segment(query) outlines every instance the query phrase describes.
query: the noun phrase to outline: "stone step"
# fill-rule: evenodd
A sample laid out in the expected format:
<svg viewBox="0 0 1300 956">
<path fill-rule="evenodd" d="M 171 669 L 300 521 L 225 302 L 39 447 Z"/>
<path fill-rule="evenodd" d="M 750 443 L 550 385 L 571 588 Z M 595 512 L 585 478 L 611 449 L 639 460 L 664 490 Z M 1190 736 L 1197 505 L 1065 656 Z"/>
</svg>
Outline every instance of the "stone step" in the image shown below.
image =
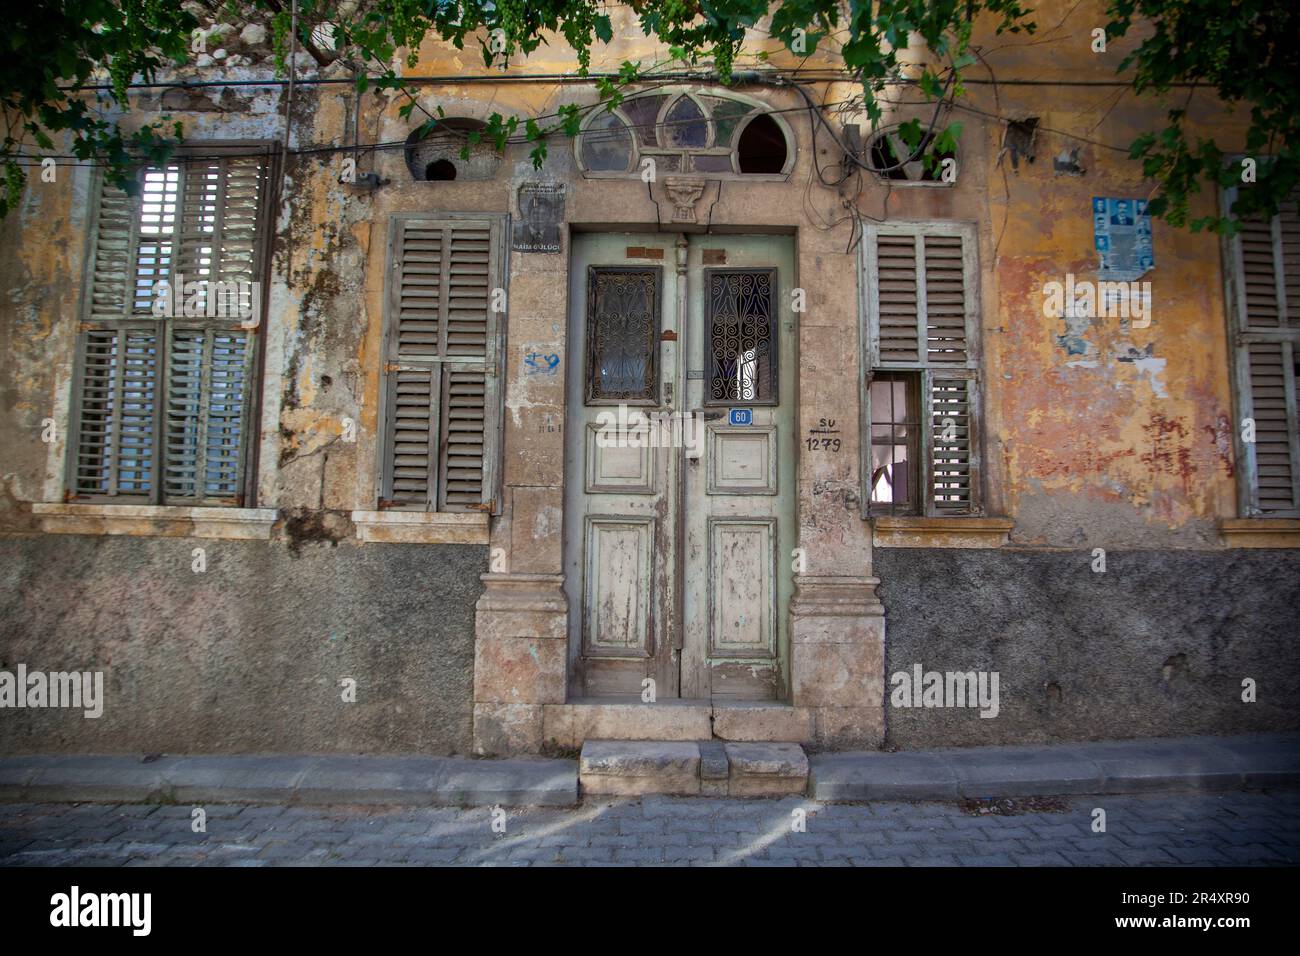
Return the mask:
<svg viewBox="0 0 1300 956">
<path fill-rule="evenodd" d="M 634 697 L 623 699 L 580 699 L 561 704 L 546 704 L 543 711 L 543 738 L 550 747 L 562 749 L 579 749 L 586 740 L 629 740 L 696 741 L 717 738 L 724 741 L 812 743 L 814 734 L 812 709 L 773 702 L 678 699 L 666 699 L 653 703 L 645 703 Z"/>
<path fill-rule="evenodd" d="M 800 744 L 792 742 L 756 742 L 616 740 L 588 740 L 583 743 L 579 764 L 579 782 L 582 793 L 588 796 L 634 796 L 652 794 L 763 797 L 788 796 L 806 792 L 810 764 Z"/>
</svg>

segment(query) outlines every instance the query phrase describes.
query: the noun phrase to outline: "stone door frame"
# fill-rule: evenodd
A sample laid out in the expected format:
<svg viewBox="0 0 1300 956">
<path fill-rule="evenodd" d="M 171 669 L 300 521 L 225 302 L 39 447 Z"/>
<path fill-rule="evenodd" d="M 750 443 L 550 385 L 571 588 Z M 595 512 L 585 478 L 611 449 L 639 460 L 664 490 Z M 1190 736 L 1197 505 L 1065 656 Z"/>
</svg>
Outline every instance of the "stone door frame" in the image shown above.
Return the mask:
<svg viewBox="0 0 1300 956">
<path fill-rule="evenodd" d="M 681 224 L 635 222 L 613 225 L 593 218 L 586 223 L 570 220 L 564 229 L 562 254 L 514 254 L 511 258 L 503 442 L 503 512 L 491 527 L 490 570 L 481 576 L 485 589 L 476 606 L 473 735 L 475 753 L 497 755 L 569 750 L 592 736 L 665 735 L 726 736 L 732 739 L 795 739 L 829 748 L 878 746 L 884 739 L 884 617 L 872 572 L 870 527 L 858 514 L 859 425 L 858 266 L 839 236 L 795 225 L 712 222 L 712 232 L 794 233 L 796 281 L 807 305 L 796 327 L 799 373 L 796 415 L 798 545 L 804 561 L 790 605 L 790 700 L 786 703 L 714 708 L 700 720 L 668 719 L 668 704 L 619 704 L 599 713 L 569 699 L 568 603 L 563 586 L 563 545 L 565 375 L 546 372 L 550 356 L 560 355 L 559 367 L 578 373 L 582 363 L 566 355 L 571 231 L 587 225 L 595 232 L 682 232 Z M 806 452 L 801 440 L 826 417 L 838 423 L 842 449 L 836 456 Z M 591 206 L 607 213 L 608 201 Z"/>
</svg>

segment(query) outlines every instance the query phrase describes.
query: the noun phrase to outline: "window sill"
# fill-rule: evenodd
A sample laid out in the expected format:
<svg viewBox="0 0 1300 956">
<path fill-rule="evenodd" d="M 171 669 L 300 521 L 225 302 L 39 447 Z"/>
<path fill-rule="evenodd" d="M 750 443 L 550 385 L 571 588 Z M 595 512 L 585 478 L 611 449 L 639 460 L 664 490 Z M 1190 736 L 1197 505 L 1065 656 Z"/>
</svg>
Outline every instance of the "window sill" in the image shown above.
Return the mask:
<svg viewBox="0 0 1300 956">
<path fill-rule="evenodd" d="M 485 512 L 450 513 L 394 511 L 353 511 L 351 516 L 356 528 L 357 539 L 361 542 L 434 544 L 464 544 L 487 545 L 489 541 L 489 515 Z"/>
<path fill-rule="evenodd" d="M 1009 533 L 1014 526 L 1014 521 L 1004 518 L 960 517 L 919 517 L 879 516 L 870 519 L 873 531 L 873 545 L 877 547 L 912 548 L 998 548 L 1007 543 Z"/>
<path fill-rule="evenodd" d="M 1221 539 L 1228 548 L 1300 548 L 1300 519 L 1276 518 L 1247 518 L 1243 519 L 1221 519 L 1218 524 Z"/>
<path fill-rule="evenodd" d="M 62 534 L 159 536 L 267 540 L 278 515 L 277 509 L 128 505 L 67 503 L 34 503 L 31 510 L 43 532 Z"/>
</svg>

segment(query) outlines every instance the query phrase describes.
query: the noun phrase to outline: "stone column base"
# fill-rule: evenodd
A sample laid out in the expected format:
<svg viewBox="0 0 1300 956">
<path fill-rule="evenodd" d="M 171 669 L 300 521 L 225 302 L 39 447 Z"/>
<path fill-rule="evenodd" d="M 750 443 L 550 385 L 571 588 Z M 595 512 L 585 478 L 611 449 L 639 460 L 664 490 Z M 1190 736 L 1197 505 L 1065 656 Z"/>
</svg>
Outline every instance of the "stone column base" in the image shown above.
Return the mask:
<svg viewBox="0 0 1300 956">
<path fill-rule="evenodd" d="M 885 734 L 884 703 L 884 609 L 876 595 L 877 579 L 863 576 L 820 576 L 801 574 L 795 577 L 796 590 L 791 603 L 791 704 L 813 710 L 815 744 L 829 749 L 876 748 L 883 744 Z"/>
<path fill-rule="evenodd" d="M 567 601 L 562 591 L 563 575 L 487 573 L 480 576 L 486 587 L 476 606 L 476 623 L 473 722 L 473 748 L 479 755 L 504 755 L 540 752 L 543 741 L 543 706 L 565 702 L 568 653 Z"/>
</svg>

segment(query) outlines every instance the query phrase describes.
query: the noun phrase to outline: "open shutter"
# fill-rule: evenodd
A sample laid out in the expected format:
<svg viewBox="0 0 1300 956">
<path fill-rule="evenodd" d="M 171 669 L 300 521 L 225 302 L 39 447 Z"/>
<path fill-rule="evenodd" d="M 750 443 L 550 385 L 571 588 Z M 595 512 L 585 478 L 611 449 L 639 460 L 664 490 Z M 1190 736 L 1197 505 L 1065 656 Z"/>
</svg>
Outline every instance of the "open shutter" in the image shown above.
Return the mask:
<svg viewBox="0 0 1300 956">
<path fill-rule="evenodd" d="M 962 223 L 911 224 L 901 223 L 867 227 L 863 259 L 865 370 L 913 370 L 919 379 L 926 448 L 922 493 L 927 513 L 934 515 L 978 514 L 980 509 L 978 355 L 975 345 L 978 328 L 977 279 L 974 230 Z M 863 438 L 863 516 L 869 510 L 870 435 Z M 863 422 L 870 422 L 870 390 L 863 385 Z"/>
<path fill-rule="evenodd" d="M 176 317 L 168 339 L 167 400 L 164 428 L 165 492 L 167 503 L 241 504 L 255 349 L 253 327 L 257 324 L 261 296 L 254 291 L 263 239 L 261 210 L 266 184 L 266 161 L 258 157 L 193 159 L 183 165 L 175 279 L 199 294 L 182 298 L 183 289 L 176 288 L 177 302 L 185 301 L 188 315 Z"/>
<path fill-rule="evenodd" d="M 124 190 L 103 183 L 97 213 L 91 274 L 89 278 L 87 322 L 96 323 L 125 319 L 131 314 L 134 294 L 134 270 L 132 264 L 136 225 L 137 203 Z"/>
<path fill-rule="evenodd" d="M 71 444 L 69 491 L 80 497 L 137 498 L 155 504 L 239 504 L 242 500 L 255 351 L 249 311 L 261 303 L 255 291 L 263 238 L 266 162 L 260 158 L 186 160 L 142 171 L 140 193 L 136 198 L 100 182 L 74 406 L 76 435 Z M 171 284 L 175 315 L 154 316 L 158 281 Z M 199 283 L 200 296 L 188 298 L 181 284 Z"/>
<path fill-rule="evenodd" d="M 148 503 L 155 499 L 157 484 L 157 421 L 162 357 L 158 323 L 150 315 L 155 281 L 166 276 L 171 254 L 170 235 L 174 226 L 178 176 L 175 167 L 151 170 L 144 176 L 142 193 L 135 197 L 99 178 L 79 343 L 78 374 L 73 394 L 73 434 L 70 442 L 68 487 L 70 494 L 91 498 L 113 498 Z M 147 224 L 148 240 L 141 237 Z"/>
<path fill-rule="evenodd" d="M 1282 205 L 1278 215 L 1267 221 L 1258 218 L 1245 220 L 1229 247 L 1234 261 L 1236 380 L 1239 417 L 1254 421 L 1255 442 L 1240 441 L 1237 448 L 1244 463 L 1241 499 L 1245 515 L 1300 516 L 1300 424 L 1297 420 L 1297 355 L 1300 351 L 1300 218 L 1295 200 Z M 1229 206 L 1236 194 L 1229 190 Z"/>
<path fill-rule="evenodd" d="M 969 515 L 977 509 L 975 489 L 979 488 L 977 445 L 973 438 L 976 434 L 976 391 L 973 377 L 965 377 L 959 372 L 934 371 L 926 374 L 926 389 L 929 397 L 930 443 L 929 472 L 929 499 L 932 512 L 937 515 Z"/>
<path fill-rule="evenodd" d="M 504 216 L 434 219 L 395 217 L 391 229 L 385 353 L 386 415 L 380 504 L 407 509 L 460 511 L 496 508 L 500 414 L 500 315 L 494 311 L 495 290 L 504 288 Z"/>
</svg>

